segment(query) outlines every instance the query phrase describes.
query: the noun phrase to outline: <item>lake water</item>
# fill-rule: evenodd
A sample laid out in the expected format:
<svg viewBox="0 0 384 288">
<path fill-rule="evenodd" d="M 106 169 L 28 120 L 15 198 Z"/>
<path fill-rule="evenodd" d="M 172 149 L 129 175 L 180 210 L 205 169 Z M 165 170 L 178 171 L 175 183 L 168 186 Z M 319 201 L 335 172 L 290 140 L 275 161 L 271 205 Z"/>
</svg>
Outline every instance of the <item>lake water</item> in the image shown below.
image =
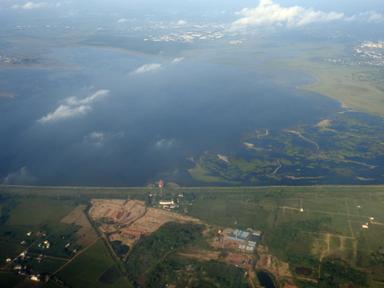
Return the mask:
<svg viewBox="0 0 384 288">
<path fill-rule="evenodd" d="M 284 128 L 303 123 L 314 123 L 338 109 L 339 105 L 325 97 L 297 90 L 285 84 L 277 85 L 263 68 L 256 56 L 240 55 L 235 51 L 226 51 L 226 57 L 235 61 L 224 61 L 216 57 L 212 49 L 186 54 L 185 59 L 175 64 L 172 57 L 147 55 L 117 49 L 77 46 L 47 49 L 42 55 L 44 67 L 0 68 L 1 90 L 14 93 L 16 98 L 0 98 L 0 134 L 0 177 L 13 184 L 86 185 L 144 185 L 161 177 L 182 184 L 194 185 L 186 171 L 190 164 L 187 158 L 196 157 L 205 151 L 236 151 L 240 146 L 243 133 L 259 128 Z M 109 95 L 93 103 L 90 111 L 83 115 L 51 123 L 39 123 L 39 119 L 58 108 L 70 95 L 83 99 L 100 89 L 110 90 Z M 142 65 L 153 63 L 161 64 L 161 68 L 154 72 L 131 74 L 134 70 Z M 307 81 L 307 76 L 282 73 L 281 77 L 294 78 L 296 84 Z M 236 65 L 237 60 L 249 65 Z"/>
<path fill-rule="evenodd" d="M 276 287 L 273 279 L 271 275 L 268 273 L 264 271 L 259 271 L 257 274 L 258 279 L 262 287 L 267 288 L 274 288 Z"/>
</svg>

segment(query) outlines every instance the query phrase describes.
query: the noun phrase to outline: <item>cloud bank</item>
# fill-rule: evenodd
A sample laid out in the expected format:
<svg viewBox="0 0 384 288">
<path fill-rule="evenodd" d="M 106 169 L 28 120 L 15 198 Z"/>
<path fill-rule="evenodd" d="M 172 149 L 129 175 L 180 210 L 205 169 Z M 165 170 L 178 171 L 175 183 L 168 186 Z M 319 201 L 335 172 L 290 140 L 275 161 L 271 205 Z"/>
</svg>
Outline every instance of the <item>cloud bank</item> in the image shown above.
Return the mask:
<svg viewBox="0 0 384 288">
<path fill-rule="evenodd" d="M 84 98 L 72 97 L 65 99 L 64 104 L 62 104 L 52 112 L 49 113 L 45 116 L 39 119 L 38 122 L 42 124 L 50 123 L 75 117 L 87 114 L 92 110 L 92 107 L 95 102 L 109 95 L 109 90 L 98 90 L 93 94 L 89 96 Z"/>
<path fill-rule="evenodd" d="M 30 172 L 26 166 L 24 166 L 17 171 L 9 174 L 4 178 L 2 183 L 6 185 L 25 185 L 34 184 L 36 183 L 38 179 L 30 173 Z"/>
<path fill-rule="evenodd" d="M 295 27 L 307 25 L 313 23 L 328 22 L 343 19 L 344 15 L 343 13 L 333 12 L 325 12 L 298 6 L 284 7 L 275 3 L 271 0 L 260 0 L 259 5 L 254 8 L 246 8 L 237 13 L 242 17 L 232 24 L 232 28 L 240 28 L 249 26 L 274 25 L 284 25 L 290 27 Z"/>
<path fill-rule="evenodd" d="M 153 63 L 151 64 L 145 64 L 139 67 L 133 71 L 130 73 L 134 75 L 149 73 L 154 72 L 156 72 L 162 68 L 162 65 L 157 63 Z"/>
</svg>

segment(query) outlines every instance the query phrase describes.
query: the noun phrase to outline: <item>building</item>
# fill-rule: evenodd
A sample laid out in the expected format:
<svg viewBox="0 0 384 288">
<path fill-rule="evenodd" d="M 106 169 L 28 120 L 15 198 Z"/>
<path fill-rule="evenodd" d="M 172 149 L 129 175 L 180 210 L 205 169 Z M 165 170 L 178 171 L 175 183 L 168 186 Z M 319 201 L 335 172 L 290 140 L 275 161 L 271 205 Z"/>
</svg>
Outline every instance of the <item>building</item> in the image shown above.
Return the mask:
<svg viewBox="0 0 384 288">
<path fill-rule="evenodd" d="M 261 242 L 262 232 L 260 231 L 255 231 L 251 229 L 248 229 L 247 231 L 236 229 L 234 230 L 226 229 L 226 232 L 224 236 L 224 243 L 226 242 L 228 246 L 232 247 L 237 246 L 238 249 L 244 252 L 249 253 L 253 253 L 256 249 L 257 245 Z M 225 243 L 224 246 L 226 246 Z"/>
<path fill-rule="evenodd" d="M 234 240 L 241 240 L 246 241 L 248 238 L 250 234 L 249 232 L 240 230 L 238 229 L 237 229 L 233 231 L 231 236 L 229 237 L 232 238 Z"/>
<path fill-rule="evenodd" d="M 172 200 L 160 200 L 159 203 L 160 207 L 161 205 L 163 209 L 175 209 L 176 207 L 176 205 L 174 201 Z"/>
</svg>

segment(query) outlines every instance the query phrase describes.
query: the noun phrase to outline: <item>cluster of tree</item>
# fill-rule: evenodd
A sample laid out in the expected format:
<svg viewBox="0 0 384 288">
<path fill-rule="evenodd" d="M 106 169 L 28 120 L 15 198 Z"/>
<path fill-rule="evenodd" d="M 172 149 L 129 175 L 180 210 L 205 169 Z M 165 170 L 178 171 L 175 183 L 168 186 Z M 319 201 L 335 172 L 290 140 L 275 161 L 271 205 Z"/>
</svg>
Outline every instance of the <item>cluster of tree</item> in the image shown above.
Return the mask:
<svg viewBox="0 0 384 288">
<path fill-rule="evenodd" d="M 222 287 L 227 288 L 234 287 L 245 288 L 249 286 L 243 269 L 215 261 L 202 262 L 180 257 L 169 257 L 166 261 L 160 263 L 153 269 L 145 283 L 145 287 L 150 288 L 167 287 L 167 285 L 172 284 L 176 285 L 176 287 L 202 287 L 209 288 Z"/>
<path fill-rule="evenodd" d="M 334 287 L 336 288 L 351 284 L 354 287 L 368 287 L 368 279 L 367 274 L 350 266 L 348 263 L 340 259 L 325 259 L 321 264 L 319 287 Z"/>
<path fill-rule="evenodd" d="M 147 279 L 155 267 L 166 259 L 166 257 L 174 253 L 180 248 L 201 238 L 203 226 L 194 224 L 186 223 L 185 224 L 171 222 L 164 225 L 157 231 L 151 235 L 142 238 L 132 249 L 126 263 L 128 273 L 130 278 L 138 283 L 142 283 L 141 279 Z"/>
<path fill-rule="evenodd" d="M 244 276 L 245 272 L 243 269 L 215 261 L 201 262 L 178 256 L 177 252 L 182 248 L 190 244 L 197 245 L 201 244 L 203 226 L 189 223 L 176 223 L 172 222 L 164 225 L 157 231 L 151 235 L 141 239 L 131 250 L 126 263 L 129 276 L 136 287 L 144 287 L 149 288 L 156 287 L 166 287 L 170 284 L 174 284 L 178 287 L 248 287 L 247 280 Z"/>
<path fill-rule="evenodd" d="M 384 267 L 384 248 L 380 247 L 379 249 L 371 254 L 371 262 L 373 265 L 377 265 L 382 266 Z"/>
</svg>

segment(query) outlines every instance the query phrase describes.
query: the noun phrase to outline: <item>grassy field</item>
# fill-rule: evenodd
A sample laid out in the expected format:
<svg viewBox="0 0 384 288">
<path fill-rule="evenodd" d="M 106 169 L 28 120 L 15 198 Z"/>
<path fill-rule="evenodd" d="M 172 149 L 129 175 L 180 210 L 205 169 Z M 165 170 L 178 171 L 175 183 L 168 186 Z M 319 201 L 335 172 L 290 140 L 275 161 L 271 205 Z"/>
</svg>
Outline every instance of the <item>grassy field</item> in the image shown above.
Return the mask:
<svg viewBox="0 0 384 288">
<path fill-rule="evenodd" d="M 43 198 L 22 198 L 16 200 L 9 212 L 5 221 L 0 227 L 0 244 L 3 249 L 0 250 L 0 256 L 2 260 L 9 257 L 14 258 L 28 247 L 32 249 L 35 253 L 41 252 L 37 245 L 44 240 L 37 233 L 44 231 L 47 235 L 43 238 L 56 243 L 49 250 L 45 252 L 53 256 L 65 256 L 63 247 L 68 240 L 75 229 L 75 226 L 65 225 L 60 223 L 61 218 L 63 217 L 71 210 L 75 207 L 73 202 L 69 201 L 58 201 L 53 199 Z M 33 232 L 31 236 L 25 235 L 29 232 Z"/>
<path fill-rule="evenodd" d="M 123 277 L 116 277 L 111 283 L 101 282 L 100 280 L 102 277 L 115 263 L 108 251 L 103 240 L 98 240 L 94 245 L 87 250 L 81 255 L 76 258 L 58 274 L 59 278 L 63 280 L 67 284 L 74 288 L 79 287 L 131 287 L 129 282 Z"/>
<path fill-rule="evenodd" d="M 249 192 L 216 193 L 210 192 L 199 194 L 190 210 L 190 214 L 203 220 L 221 227 L 246 228 L 261 229 L 264 233 L 264 244 L 268 246 L 272 254 L 291 264 L 291 271 L 306 266 L 311 269 L 330 257 L 336 257 L 345 261 L 351 266 L 363 271 L 371 271 L 369 281 L 371 287 L 380 287 L 384 280 L 384 265 L 380 264 L 374 264 L 372 260 L 372 254 L 383 248 L 384 230 L 384 190 L 380 187 L 301 187 L 296 190 L 292 188 L 282 188 L 260 189 L 259 193 Z M 363 229 L 362 225 L 369 222 L 369 229 Z M 369 221 L 369 217 L 374 217 L 373 222 Z M 313 278 L 318 276 L 314 270 Z"/>
<path fill-rule="evenodd" d="M 25 198 L 38 196 L 49 199 L 62 201 L 64 200 L 73 201 L 82 204 L 87 204 L 87 201 L 92 198 L 140 198 L 147 192 L 152 190 L 153 191 L 157 190 L 156 188 L 142 187 L 60 187 L 38 186 L 14 186 L 0 185 L 0 194 L 4 193 L 8 195 L 25 197 Z"/>
<path fill-rule="evenodd" d="M 30 226 L 37 226 L 55 224 L 59 223 L 61 219 L 71 211 L 74 207 L 74 203 L 71 201 L 58 201 L 50 199 L 31 199 L 27 199 L 20 201 L 18 205 L 13 209 L 9 219 L 5 225 Z"/>
<path fill-rule="evenodd" d="M 352 47 L 348 47 L 333 44 L 317 47 L 310 45 L 305 45 L 290 47 L 286 49 L 295 49 L 296 56 L 289 60 L 280 62 L 280 65 L 286 68 L 305 72 L 314 77 L 316 82 L 299 87 L 305 90 L 315 92 L 333 98 L 349 108 L 363 112 L 384 116 L 384 88 L 381 75 L 382 71 L 380 68 L 372 66 L 349 65 L 324 61 L 326 59 L 337 59 L 349 57 L 347 50 L 352 50 Z"/>
<path fill-rule="evenodd" d="M 377 84 L 369 75 L 373 72 L 368 68 L 362 68 L 339 65 L 328 63 L 311 61 L 307 59 L 298 59 L 300 61 L 292 63 L 292 66 L 305 71 L 314 76 L 316 80 L 313 84 L 303 86 L 300 88 L 310 91 L 325 95 L 341 102 L 343 106 L 360 111 L 380 115 L 384 115 L 384 88 Z"/>
</svg>

